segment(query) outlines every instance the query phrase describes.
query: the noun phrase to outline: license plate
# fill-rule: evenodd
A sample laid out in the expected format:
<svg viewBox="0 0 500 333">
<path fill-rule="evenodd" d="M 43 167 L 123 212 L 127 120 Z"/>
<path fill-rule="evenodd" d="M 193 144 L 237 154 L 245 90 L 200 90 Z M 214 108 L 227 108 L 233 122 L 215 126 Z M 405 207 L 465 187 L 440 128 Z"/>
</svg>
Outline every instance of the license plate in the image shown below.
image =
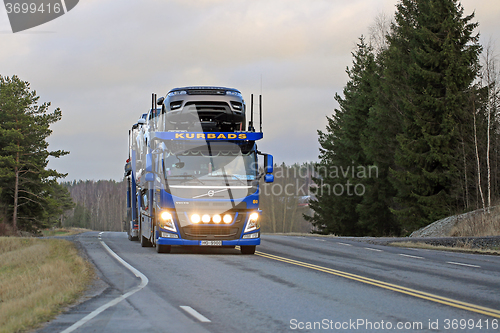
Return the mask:
<svg viewBox="0 0 500 333">
<path fill-rule="evenodd" d="M 206 240 L 204 241 L 200 241 L 200 245 L 203 246 L 222 246 L 222 241 L 218 240 L 210 241 L 212 240 Z"/>
</svg>

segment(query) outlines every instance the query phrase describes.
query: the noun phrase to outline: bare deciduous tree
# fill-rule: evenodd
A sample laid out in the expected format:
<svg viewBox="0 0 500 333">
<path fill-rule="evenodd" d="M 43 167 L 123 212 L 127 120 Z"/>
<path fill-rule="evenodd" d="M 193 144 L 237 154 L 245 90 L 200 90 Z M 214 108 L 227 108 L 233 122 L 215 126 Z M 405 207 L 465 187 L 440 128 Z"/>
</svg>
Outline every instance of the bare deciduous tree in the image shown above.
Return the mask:
<svg viewBox="0 0 500 333">
<path fill-rule="evenodd" d="M 373 24 L 369 26 L 369 42 L 371 47 L 373 47 L 375 54 L 380 54 L 383 50 L 387 49 L 388 45 L 386 37 L 389 34 L 391 26 L 391 18 L 381 11 L 375 18 Z"/>
<path fill-rule="evenodd" d="M 498 58 L 494 51 L 494 44 L 490 41 L 487 45 L 482 56 L 482 71 L 481 75 L 482 85 L 487 88 L 487 97 L 485 105 L 485 110 L 487 118 L 486 158 L 487 168 L 487 200 L 488 212 L 491 205 L 491 166 L 490 161 L 491 141 L 492 121 L 498 121 L 498 113 L 500 97 L 500 90 L 497 83 L 500 76 L 497 65 L 498 61 Z"/>
</svg>

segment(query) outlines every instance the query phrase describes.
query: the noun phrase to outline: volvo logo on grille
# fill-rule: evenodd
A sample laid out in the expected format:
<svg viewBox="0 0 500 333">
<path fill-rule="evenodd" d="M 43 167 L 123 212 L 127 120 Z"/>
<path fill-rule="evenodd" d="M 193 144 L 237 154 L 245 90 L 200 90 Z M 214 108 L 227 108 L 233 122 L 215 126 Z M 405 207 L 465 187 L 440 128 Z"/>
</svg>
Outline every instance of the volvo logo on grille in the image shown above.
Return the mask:
<svg viewBox="0 0 500 333">
<path fill-rule="evenodd" d="M 217 190 L 210 190 L 206 193 L 205 194 L 197 195 L 193 197 L 194 199 L 204 197 L 206 196 L 213 197 L 215 194 L 223 192 L 228 190 L 228 188 L 223 188 L 225 189 Z"/>
</svg>

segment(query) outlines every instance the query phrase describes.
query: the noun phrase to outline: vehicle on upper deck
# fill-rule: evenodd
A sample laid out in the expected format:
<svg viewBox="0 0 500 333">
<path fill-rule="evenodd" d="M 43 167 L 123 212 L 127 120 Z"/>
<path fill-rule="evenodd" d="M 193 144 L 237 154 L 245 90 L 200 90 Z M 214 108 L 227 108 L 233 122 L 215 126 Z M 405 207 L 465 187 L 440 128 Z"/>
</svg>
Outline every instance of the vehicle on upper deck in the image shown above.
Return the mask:
<svg viewBox="0 0 500 333">
<path fill-rule="evenodd" d="M 162 114 L 165 114 L 164 126 L 164 130 L 186 130 L 191 131 L 201 129 L 206 132 L 211 131 L 221 131 L 225 132 L 244 131 L 246 119 L 245 114 L 245 103 L 239 90 L 233 88 L 206 86 L 199 86 L 197 87 L 189 87 L 175 88 L 169 91 L 165 98 L 161 96 L 158 100 L 158 105 L 162 105 Z"/>
</svg>

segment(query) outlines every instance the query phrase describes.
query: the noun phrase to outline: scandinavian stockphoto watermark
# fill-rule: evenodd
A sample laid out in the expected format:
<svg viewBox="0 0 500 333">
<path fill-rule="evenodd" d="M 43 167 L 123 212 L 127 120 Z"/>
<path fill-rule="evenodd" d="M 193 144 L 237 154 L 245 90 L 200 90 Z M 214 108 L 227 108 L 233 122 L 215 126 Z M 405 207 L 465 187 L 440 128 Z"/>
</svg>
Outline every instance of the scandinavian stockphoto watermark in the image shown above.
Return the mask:
<svg viewBox="0 0 500 333">
<path fill-rule="evenodd" d="M 41 25 L 57 18 L 65 14 L 72 9 L 78 4 L 79 0 L 4 0 L 5 6 L 13 33 L 22 31 Z"/>
<path fill-rule="evenodd" d="M 366 192 L 365 182 L 369 179 L 379 178 L 379 170 L 377 166 L 373 165 L 355 165 L 353 161 L 353 165 L 343 166 L 319 166 L 309 165 L 299 168 L 276 168 L 274 174 L 275 182 L 263 187 L 262 191 L 265 195 L 284 196 L 309 196 L 322 195 L 345 196 L 363 196 Z M 329 179 L 329 181 L 324 180 Z"/>
</svg>

